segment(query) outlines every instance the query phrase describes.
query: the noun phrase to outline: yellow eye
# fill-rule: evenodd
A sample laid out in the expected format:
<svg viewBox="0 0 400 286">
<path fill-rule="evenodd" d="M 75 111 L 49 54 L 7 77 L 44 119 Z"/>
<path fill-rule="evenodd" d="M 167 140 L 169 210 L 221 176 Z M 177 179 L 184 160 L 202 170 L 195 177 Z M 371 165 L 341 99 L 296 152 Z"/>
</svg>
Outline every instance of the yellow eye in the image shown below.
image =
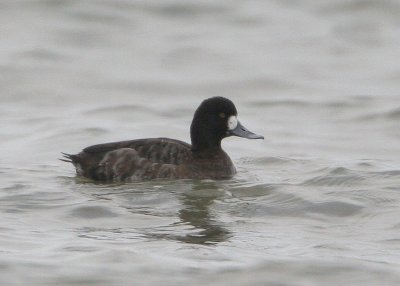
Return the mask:
<svg viewBox="0 0 400 286">
<path fill-rule="evenodd" d="M 220 118 L 225 118 L 226 116 L 227 115 L 223 112 L 219 113 L 219 115 Z"/>
</svg>

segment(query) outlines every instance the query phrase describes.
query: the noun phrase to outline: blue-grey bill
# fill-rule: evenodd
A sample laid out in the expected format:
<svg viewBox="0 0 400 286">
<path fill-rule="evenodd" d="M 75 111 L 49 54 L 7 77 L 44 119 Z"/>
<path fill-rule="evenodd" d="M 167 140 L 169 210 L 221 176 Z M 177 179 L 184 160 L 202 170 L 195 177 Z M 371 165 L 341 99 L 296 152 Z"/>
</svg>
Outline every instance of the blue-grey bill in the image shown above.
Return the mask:
<svg viewBox="0 0 400 286">
<path fill-rule="evenodd" d="M 246 128 L 245 128 L 239 121 L 235 129 L 231 130 L 228 131 L 228 135 L 232 136 L 236 136 L 251 139 L 264 139 L 264 136 L 256 134 L 250 131 Z"/>
</svg>

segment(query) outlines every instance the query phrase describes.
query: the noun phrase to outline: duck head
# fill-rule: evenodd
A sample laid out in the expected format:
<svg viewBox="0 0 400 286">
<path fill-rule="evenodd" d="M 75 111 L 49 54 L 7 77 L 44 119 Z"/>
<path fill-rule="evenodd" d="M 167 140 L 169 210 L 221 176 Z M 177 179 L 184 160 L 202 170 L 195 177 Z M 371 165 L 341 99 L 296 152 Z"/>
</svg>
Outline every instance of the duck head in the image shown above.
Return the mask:
<svg viewBox="0 0 400 286">
<path fill-rule="evenodd" d="M 213 97 L 203 101 L 197 109 L 193 118 L 190 131 L 192 143 L 192 147 L 193 151 L 211 149 L 220 149 L 222 139 L 231 136 L 236 136 L 251 139 L 264 139 L 264 137 L 251 132 L 240 123 L 237 118 L 237 111 L 235 106 L 231 100 L 223 97 Z"/>
</svg>

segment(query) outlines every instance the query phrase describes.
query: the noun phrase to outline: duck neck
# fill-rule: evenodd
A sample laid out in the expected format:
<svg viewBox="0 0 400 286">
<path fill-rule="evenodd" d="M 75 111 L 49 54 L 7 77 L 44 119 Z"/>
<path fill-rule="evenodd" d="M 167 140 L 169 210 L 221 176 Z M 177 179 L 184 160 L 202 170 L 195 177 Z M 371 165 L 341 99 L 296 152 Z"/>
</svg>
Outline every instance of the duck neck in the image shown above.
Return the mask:
<svg viewBox="0 0 400 286">
<path fill-rule="evenodd" d="M 215 153 L 221 151 L 222 151 L 221 144 L 221 142 L 216 142 L 208 140 L 206 138 L 202 138 L 198 140 L 192 140 L 192 148 L 191 148 L 193 152 L 202 152 L 206 151 L 208 152 Z"/>
<path fill-rule="evenodd" d="M 222 138 L 218 138 L 220 137 L 215 134 L 208 125 L 199 123 L 192 123 L 191 128 L 191 135 L 192 151 L 199 153 L 206 151 L 211 153 L 215 153 L 221 151 L 222 151 L 221 142 Z"/>
</svg>

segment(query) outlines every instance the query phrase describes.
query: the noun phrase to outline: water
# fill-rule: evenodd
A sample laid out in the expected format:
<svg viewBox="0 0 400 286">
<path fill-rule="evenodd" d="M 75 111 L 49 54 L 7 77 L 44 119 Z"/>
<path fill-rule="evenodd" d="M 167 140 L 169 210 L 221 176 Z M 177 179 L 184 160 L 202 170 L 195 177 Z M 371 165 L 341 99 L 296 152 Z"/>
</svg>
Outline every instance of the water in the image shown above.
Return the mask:
<svg viewBox="0 0 400 286">
<path fill-rule="evenodd" d="M 397 285 L 400 281 L 399 191 L 400 173 L 399 29 L 400 2 L 356 0 L 322 1 L 309 0 L 287 1 L 54 1 L 4 1 L 0 2 L 0 146 L 2 150 L 0 160 L 0 280 L 2 285 L 210 285 Z M 251 130 L 267 137 L 263 142 L 237 138 L 225 139 L 223 145 L 234 161 L 240 173 L 230 181 L 161 181 L 131 184 L 98 184 L 75 177 L 73 167 L 58 160 L 61 151 L 74 153 L 91 144 L 128 139 L 163 136 L 189 141 L 188 130 L 194 110 L 202 99 L 216 95 L 230 97 L 236 104 L 241 122 Z"/>
</svg>

